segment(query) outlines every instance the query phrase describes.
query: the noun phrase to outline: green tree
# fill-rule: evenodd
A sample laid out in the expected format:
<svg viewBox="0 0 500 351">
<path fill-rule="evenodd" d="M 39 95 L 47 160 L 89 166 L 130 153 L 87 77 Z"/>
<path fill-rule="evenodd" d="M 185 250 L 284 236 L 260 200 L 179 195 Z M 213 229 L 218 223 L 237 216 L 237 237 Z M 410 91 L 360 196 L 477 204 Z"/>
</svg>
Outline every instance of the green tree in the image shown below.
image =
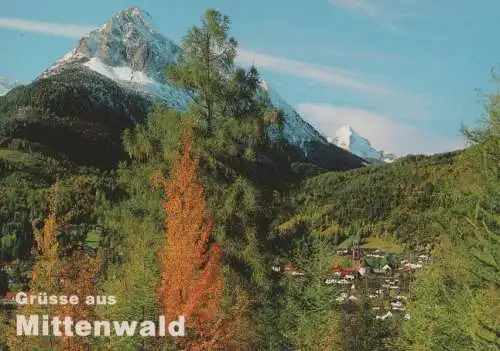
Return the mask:
<svg viewBox="0 0 500 351">
<path fill-rule="evenodd" d="M 220 106 L 216 104 L 221 101 L 223 93 L 228 82 L 228 76 L 232 73 L 237 44 L 234 38 L 228 36 L 230 22 L 228 17 L 221 14 L 215 10 L 211 9 L 206 12 L 202 20 L 202 28 L 194 27 L 187 34 L 182 42 L 183 60 L 181 64 L 173 66 L 167 70 L 167 79 L 188 93 L 193 102 L 190 106 L 190 112 L 205 122 L 207 135 L 211 136 L 214 119 L 220 116 Z"/>
<path fill-rule="evenodd" d="M 237 41 L 229 35 L 230 23 L 229 18 L 215 10 L 211 9 L 204 14 L 201 27 L 193 27 L 184 38 L 182 44 L 182 62 L 166 68 L 166 76 L 170 83 L 186 92 L 191 99 L 186 114 L 195 120 L 195 132 L 212 142 L 207 147 L 228 153 L 242 151 L 236 144 L 243 144 L 250 147 L 267 142 L 268 136 L 267 127 L 273 125 L 280 130 L 282 122 L 282 114 L 269 107 L 269 99 L 264 90 L 260 88 L 260 77 L 254 66 L 247 70 L 235 67 L 235 59 L 237 52 Z"/>
<path fill-rule="evenodd" d="M 404 350 L 438 350 L 449 349 L 472 350 L 497 350 L 500 346 L 498 330 L 500 312 L 499 308 L 500 220 L 498 209 L 500 205 L 500 180 L 499 176 L 500 162 L 500 97 L 497 93 L 487 97 L 486 117 L 477 130 L 463 130 L 471 145 L 460 157 L 455 169 L 461 176 L 454 185 L 458 200 L 453 205 L 453 210 L 443 223 L 442 230 L 445 234 L 433 254 L 434 261 L 417 280 L 412 294 L 413 298 L 409 305 L 411 320 L 403 325 L 401 337 L 398 347 Z"/>
</svg>

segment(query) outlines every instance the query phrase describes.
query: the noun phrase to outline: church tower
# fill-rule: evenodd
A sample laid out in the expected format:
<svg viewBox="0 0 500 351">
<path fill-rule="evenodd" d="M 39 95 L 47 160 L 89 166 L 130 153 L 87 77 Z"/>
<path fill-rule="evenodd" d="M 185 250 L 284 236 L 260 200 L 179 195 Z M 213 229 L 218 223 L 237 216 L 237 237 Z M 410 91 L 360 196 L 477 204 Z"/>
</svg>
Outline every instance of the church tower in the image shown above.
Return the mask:
<svg viewBox="0 0 500 351">
<path fill-rule="evenodd" d="M 354 241 L 352 251 L 352 268 L 356 270 L 357 271 L 362 267 L 361 262 L 361 251 L 359 245 L 359 238 L 356 238 L 358 239 Z"/>
</svg>

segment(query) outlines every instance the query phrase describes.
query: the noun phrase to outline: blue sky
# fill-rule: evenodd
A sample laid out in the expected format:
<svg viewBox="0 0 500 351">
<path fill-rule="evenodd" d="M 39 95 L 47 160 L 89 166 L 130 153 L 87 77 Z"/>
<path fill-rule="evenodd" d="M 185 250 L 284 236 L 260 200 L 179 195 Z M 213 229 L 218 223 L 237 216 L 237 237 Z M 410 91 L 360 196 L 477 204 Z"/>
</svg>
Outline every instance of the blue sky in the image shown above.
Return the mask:
<svg viewBox="0 0 500 351">
<path fill-rule="evenodd" d="M 178 43 L 191 25 L 197 24 L 206 8 L 215 8 L 231 17 L 232 33 L 240 44 L 240 62 L 244 64 L 255 63 L 271 86 L 311 123 L 327 136 L 332 136 L 341 125 L 349 124 L 376 147 L 401 154 L 410 153 L 431 153 L 454 149 L 465 145 L 459 131 L 461 124 L 472 125 L 483 112 L 476 89 L 489 90 L 490 69 L 500 63 L 500 47 L 493 40 L 500 31 L 500 2 L 496 0 L 251 0 L 151 0 L 147 1 L 87 0 L 82 2 L 55 0 L 0 0 L 0 41 L 2 48 L 0 59 L 0 74 L 27 83 L 76 45 L 83 33 L 102 24 L 116 12 L 129 6 L 139 6 L 150 13 L 158 30 Z"/>
</svg>

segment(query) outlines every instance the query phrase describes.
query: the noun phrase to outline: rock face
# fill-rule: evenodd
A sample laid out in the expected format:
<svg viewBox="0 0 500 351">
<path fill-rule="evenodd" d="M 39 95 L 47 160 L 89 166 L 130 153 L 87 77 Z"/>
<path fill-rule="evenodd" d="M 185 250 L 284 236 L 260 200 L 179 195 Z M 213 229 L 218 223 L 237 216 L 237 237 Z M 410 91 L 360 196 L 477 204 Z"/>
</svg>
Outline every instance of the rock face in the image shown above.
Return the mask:
<svg viewBox="0 0 500 351">
<path fill-rule="evenodd" d="M 180 58 L 180 48 L 173 42 L 157 32 L 152 23 L 150 15 L 145 11 L 138 8 L 131 8 L 119 12 L 98 29 L 91 31 L 87 37 L 81 38 L 77 46 L 54 65 L 45 74 L 55 72 L 60 66 L 72 63 L 85 63 L 91 60 L 100 61 L 103 65 L 113 67 L 128 67 L 132 72 L 136 71 L 142 73 L 159 82 L 165 82 L 163 71 L 164 67 L 177 62 Z"/>
<path fill-rule="evenodd" d="M 179 46 L 161 34 L 155 29 L 150 16 L 146 11 L 133 7 L 119 12 L 99 28 L 91 32 L 85 37 L 80 40 L 75 48 L 65 55 L 39 77 L 44 78 L 60 72 L 68 67 L 84 66 L 105 76 L 125 87 L 132 89 L 141 94 L 150 96 L 161 100 L 171 107 L 178 109 L 184 109 L 189 99 L 185 93 L 168 84 L 163 71 L 167 65 L 175 64 L 181 60 L 181 50 Z M 327 143 L 325 138 L 309 124 L 285 101 L 263 81 L 262 88 L 268 92 L 273 105 L 283 110 L 285 115 L 284 126 L 284 136 L 291 143 L 304 149 L 306 143 L 311 142 Z"/>
</svg>

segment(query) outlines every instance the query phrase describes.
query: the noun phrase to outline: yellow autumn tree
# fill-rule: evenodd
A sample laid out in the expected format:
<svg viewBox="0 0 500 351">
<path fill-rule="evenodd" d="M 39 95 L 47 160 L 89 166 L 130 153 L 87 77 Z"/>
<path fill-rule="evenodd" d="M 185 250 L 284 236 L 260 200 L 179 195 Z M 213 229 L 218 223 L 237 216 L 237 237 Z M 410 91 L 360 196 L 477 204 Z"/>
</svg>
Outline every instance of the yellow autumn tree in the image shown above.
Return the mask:
<svg viewBox="0 0 500 351">
<path fill-rule="evenodd" d="M 59 183 L 57 183 L 50 189 L 49 200 L 49 215 L 44 221 L 42 228 L 33 227 L 34 237 L 33 257 L 35 262 L 32 272 L 32 277 L 30 281 L 28 294 L 46 293 L 50 295 L 58 295 L 60 292 L 60 271 L 61 267 L 60 250 L 57 235 L 57 230 L 63 223 L 67 221 L 67 216 L 59 216 L 58 212 L 59 190 Z M 14 319 L 9 326 L 6 333 L 7 344 L 11 350 L 22 351 L 30 351 L 36 349 L 53 349 L 57 344 L 57 340 L 52 336 L 41 336 L 37 337 L 16 335 L 16 322 Z M 40 316 L 44 314 L 51 315 L 54 309 L 52 305 L 28 304 L 18 308 L 17 314 L 28 316 L 36 314 Z"/>
</svg>

